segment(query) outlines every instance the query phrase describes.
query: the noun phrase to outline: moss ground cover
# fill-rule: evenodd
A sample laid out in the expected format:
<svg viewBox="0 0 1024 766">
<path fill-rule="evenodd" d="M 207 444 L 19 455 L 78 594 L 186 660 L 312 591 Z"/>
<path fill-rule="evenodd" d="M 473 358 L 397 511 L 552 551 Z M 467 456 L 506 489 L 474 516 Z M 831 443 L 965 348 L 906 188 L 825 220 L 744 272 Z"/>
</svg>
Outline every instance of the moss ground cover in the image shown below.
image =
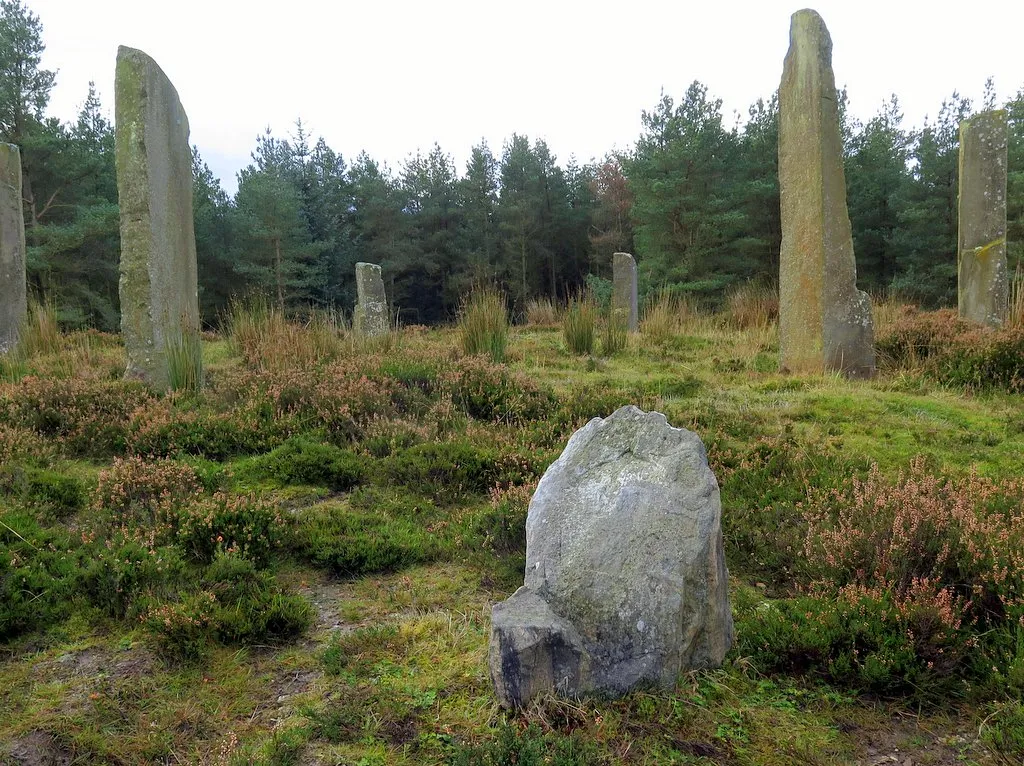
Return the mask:
<svg viewBox="0 0 1024 766">
<path fill-rule="evenodd" d="M 945 315 L 900 314 L 881 375 L 871 382 L 778 375 L 771 310 L 742 323 L 663 302 L 615 354 L 599 358 L 568 353 L 563 328 L 551 322 L 510 329 L 502 363 L 463 353 L 459 328 L 399 331 L 387 344 L 362 345 L 349 340 L 343 325 L 238 312 L 231 338 L 203 338 L 204 386 L 161 396 L 120 379 L 122 352 L 115 337 L 83 333 L 58 338 L 2 363 L 0 398 L 0 762 L 108 763 L 595 764 L 840 764 L 898 751 L 919 763 L 1014 763 L 1024 758 L 1024 578 L 1020 553 L 1024 421 L 1010 335 L 939 354 L 924 342 L 964 335 Z M 618 701 L 544 699 L 514 716 L 497 710 L 485 669 L 489 608 L 521 583 L 526 506 L 536 482 L 576 428 L 627 403 L 664 411 L 672 423 L 699 432 L 721 486 L 738 642 L 723 669 L 684 676 L 673 691 L 640 690 Z"/>
</svg>

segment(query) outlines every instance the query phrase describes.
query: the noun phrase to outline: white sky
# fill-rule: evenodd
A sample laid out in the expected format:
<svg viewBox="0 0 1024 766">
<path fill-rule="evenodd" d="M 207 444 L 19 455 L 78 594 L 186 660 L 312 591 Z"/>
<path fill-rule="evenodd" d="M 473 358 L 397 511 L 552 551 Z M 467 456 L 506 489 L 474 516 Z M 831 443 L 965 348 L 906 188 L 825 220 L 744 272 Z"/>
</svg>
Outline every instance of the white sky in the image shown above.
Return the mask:
<svg viewBox="0 0 1024 766">
<path fill-rule="evenodd" d="M 640 111 L 654 107 L 663 88 L 678 101 L 691 81 L 700 79 L 723 104 L 726 125 L 759 97 L 768 97 L 778 85 L 788 42 L 789 14 L 803 6 L 776 0 L 631 0 L 582 2 L 557 0 L 369 0 L 330 2 L 307 0 L 25 0 L 44 24 L 44 67 L 59 70 L 49 113 L 73 120 L 85 98 L 89 80 L 95 80 L 106 113 L 113 115 L 113 78 L 117 45 L 126 44 L 151 54 L 174 83 L 190 119 L 192 141 L 230 193 L 236 188 L 235 173 L 248 162 L 256 137 L 269 125 L 279 138 L 291 134 L 296 117 L 350 162 L 361 149 L 396 169 L 416 149 L 429 150 L 435 141 L 454 157 L 460 174 L 472 146 L 484 137 L 497 155 L 512 132 L 545 139 L 562 165 L 572 153 L 583 162 L 632 145 L 641 132 Z M 820 0 L 815 6 L 831 32 L 836 83 L 847 86 L 853 115 L 866 120 L 892 92 L 900 97 L 908 127 L 921 125 L 955 89 L 979 103 L 985 78 L 993 75 L 1000 103 L 1024 86 L 1024 0 L 979 0 L 956 4 L 939 0 Z"/>
</svg>

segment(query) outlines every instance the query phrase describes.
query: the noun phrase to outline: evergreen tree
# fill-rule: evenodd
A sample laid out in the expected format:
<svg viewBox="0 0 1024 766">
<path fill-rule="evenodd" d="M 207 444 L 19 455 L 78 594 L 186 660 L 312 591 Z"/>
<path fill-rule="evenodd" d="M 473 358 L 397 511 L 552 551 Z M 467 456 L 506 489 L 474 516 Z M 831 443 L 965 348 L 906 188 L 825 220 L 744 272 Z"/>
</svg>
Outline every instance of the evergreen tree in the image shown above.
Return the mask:
<svg viewBox="0 0 1024 766">
<path fill-rule="evenodd" d="M 497 206 L 498 202 L 498 163 L 486 142 L 482 141 L 479 145 L 473 147 L 467 165 L 465 176 L 458 181 L 458 204 L 461 209 L 463 221 L 460 250 L 464 253 L 465 271 L 457 290 L 464 294 L 471 285 L 493 281 L 498 273 L 499 236 Z"/>
<path fill-rule="evenodd" d="M 722 126 L 721 100 L 709 98 L 706 85 L 694 81 L 678 105 L 665 94 L 655 109 L 642 115 L 643 133 L 625 167 L 634 200 L 632 210 L 636 248 L 646 264 L 644 275 L 652 284 L 674 284 L 684 289 L 714 297 L 732 280 L 719 266 L 722 257 L 727 256 L 730 243 L 738 236 L 744 216 L 729 197 L 729 164 L 734 162 L 739 141 L 737 133 L 725 131 Z"/>
<path fill-rule="evenodd" d="M 903 264 L 893 284 L 897 291 L 932 306 L 956 304 L 957 259 L 959 124 L 971 115 L 971 102 L 954 92 L 950 100 L 943 102 L 935 122 L 928 123 L 913 137 L 911 155 L 913 183 L 909 187 L 909 198 L 898 217 L 899 227 L 894 236 L 895 245 L 902 253 Z"/>
<path fill-rule="evenodd" d="M 851 220 L 859 283 L 869 288 L 888 288 L 899 272 L 903 244 L 899 240 L 900 219 L 904 214 L 912 180 L 908 167 L 911 137 L 901 128 L 903 115 L 894 94 L 876 116 L 860 129 L 852 139 L 852 153 L 845 163 L 849 212 Z"/>
</svg>

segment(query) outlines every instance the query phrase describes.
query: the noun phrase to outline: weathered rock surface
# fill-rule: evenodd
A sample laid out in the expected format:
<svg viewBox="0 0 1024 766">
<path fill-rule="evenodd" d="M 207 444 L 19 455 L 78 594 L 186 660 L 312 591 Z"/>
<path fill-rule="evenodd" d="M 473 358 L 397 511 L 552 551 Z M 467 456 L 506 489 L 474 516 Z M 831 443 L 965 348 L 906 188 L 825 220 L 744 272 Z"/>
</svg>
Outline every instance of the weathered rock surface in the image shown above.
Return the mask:
<svg viewBox="0 0 1024 766">
<path fill-rule="evenodd" d="M 629 331 L 636 331 L 638 324 L 638 297 L 637 266 L 632 254 L 618 252 L 613 254 L 613 283 L 612 308 L 614 312 L 625 317 Z"/>
<path fill-rule="evenodd" d="M 120 214 L 121 252 L 119 286 L 123 333 L 128 361 L 126 376 L 144 379 L 156 388 L 167 388 L 169 381 L 168 348 L 199 331 L 197 268 L 192 202 L 192 164 L 188 120 L 174 87 L 154 60 L 141 51 L 123 46 L 118 48 L 115 87 L 115 156 Z"/>
<path fill-rule="evenodd" d="M 381 267 L 375 264 L 360 262 L 356 264 L 357 304 L 355 308 L 353 325 L 356 330 L 368 336 L 376 336 L 384 334 L 389 330 L 390 323 L 386 295 L 381 275 Z"/>
<path fill-rule="evenodd" d="M 779 94 L 779 166 L 782 236 L 780 259 L 780 359 L 782 370 L 807 373 L 839 371 L 856 378 L 874 375 L 875 363 L 872 311 L 869 296 L 856 288 L 856 268 L 846 194 L 836 88 L 831 64 L 832 42 L 820 15 L 811 10 L 802 10 L 792 15 L 789 47 Z"/>
<path fill-rule="evenodd" d="M 538 694 L 553 691 L 570 697 L 588 693 L 621 694 L 644 682 L 671 688 L 683 670 L 720 665 L 731 644 L 733 631 L 722 542 L 719 489 L 700 439 L 690 431 L 671 427 L 662 414 L 625 406 L 605 419 L 595 418 L 572 436 L 561 456 L 545 473 L 530 504 L 527 522 L 527 559 L 525 585 L 493 609 L 489 654 L 490 671 L 499 700 L 506 707 L 522 705 Z"/>
<path fill-rule="evenodd" d="M 25 237 L 22 203 L 22 173 L 19 148 L 15 145 L 0 142 L 0 354 L 10 350 L 17 344 L 20 328 L 27 312 Z"/>
<path fill-rule="evenodd" d="M 1001 109 L 981 113 L 961 123 L 959 166 L 958 302 L 960 317 L 990 326 L 1001 326 L 1006 319 L 1008 308 L 1008 281 L 1006 257 L 1008 132 L 1007 113 Z"/>
</svg>

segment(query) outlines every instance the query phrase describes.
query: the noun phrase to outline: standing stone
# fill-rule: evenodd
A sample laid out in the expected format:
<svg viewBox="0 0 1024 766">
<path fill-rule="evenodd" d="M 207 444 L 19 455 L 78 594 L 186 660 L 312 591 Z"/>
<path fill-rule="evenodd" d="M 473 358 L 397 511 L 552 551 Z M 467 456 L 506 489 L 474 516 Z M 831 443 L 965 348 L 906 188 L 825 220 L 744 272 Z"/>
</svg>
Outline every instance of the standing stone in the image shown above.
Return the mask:
<svg viewBox="0 0 1024 766">
<path fill-rule="evenodd" d="M 663 414 L 625 405 L 606 419 L 595 418 L 572 436 L 561 456 L 546 470 L 531 501 L 526 522 L 527 554 L 525 585 L 493 608 L 489 653 L 490 674 L 502 706 L 521 706 L 537 695 L 552 692 L 573 696 L 589 693 L 620 695 L 645 682 L 670 689 L 684 670 L 720 665 L 731 644 L 733 633 L 722 538 L 719 488 L 697 434 L 670 426 Z"/>
<path fill-rule="evenodd" d="M 627 319 L 629 332 L 636 331 L 638 324 L 638 298 L 637 269 L 636 262 L 631 254 L 618 252 L 613 254 L 613 297 L 612 308 L 614 313 L 620 314 Z"/>
<path fill-rule="evenodd" d="M 981 113 L 960 123 L 959 184 L 958 295 L 959 317 L 992 326 L 1001 326 L 1006 319 L 1008 307 L 1008 283 L 1006 253 L 1007 214 L 1006 209 L 1007 183 L 1008 135 L 1007 113 L 1003 110 L 994 110 Z"/>
<path fill-rule="evenodd" d="M 167 349 L 197 340 L 199 325 L 197 267 L 192 204 L 192 157 L 189 142 L 189 123 L 175 89 L 156 62 L 141 51 L 123 46 L 118 48 L 115 85 L 115 155 L 120 213 L 121 252 L 119 289 L 123 332 L 128 361 L 126 376 L 143 379 L 155 387 L 166 388 L 170 381 Z"/>
<path fill-rule="evenodd" d="M 26 274 L 24 221 L 22 206 L 22 173 L 19 148 L 15 145 L 0 142 L 0 354 L 12 350 L 17 344 L 19 332 L 27 311 Z"/>
<path fill-rule="evenodd" d="M 875 369 L 871 304 L 867 295 L 856 289 L 856 268 L 846 194 L 837 95 L 831 63 L 832 42 L 821 17 L 812 10 L 800 10 L 791 17 L 790 43 L 779 93 L 779 166 L 782 236 L 780 260 L 780 345 L 782 370 L 800 373 L 839 371 L 853 377 L 870 377 Z"/>
<path fill-rule="evenodd" d="M 387 333 L 390 327 L 389 314 L 384 286 L 381 275 L 381 267 L 375 264 L 360 262 L 356 264 L 357 302 L 354 312 L 354 329 L 367 336 L 377 336 Z"/>
</svg>

